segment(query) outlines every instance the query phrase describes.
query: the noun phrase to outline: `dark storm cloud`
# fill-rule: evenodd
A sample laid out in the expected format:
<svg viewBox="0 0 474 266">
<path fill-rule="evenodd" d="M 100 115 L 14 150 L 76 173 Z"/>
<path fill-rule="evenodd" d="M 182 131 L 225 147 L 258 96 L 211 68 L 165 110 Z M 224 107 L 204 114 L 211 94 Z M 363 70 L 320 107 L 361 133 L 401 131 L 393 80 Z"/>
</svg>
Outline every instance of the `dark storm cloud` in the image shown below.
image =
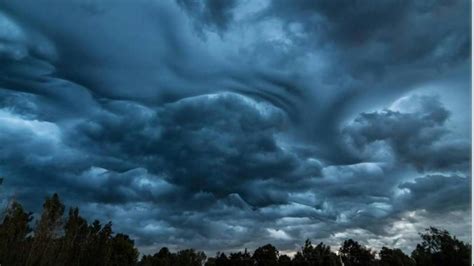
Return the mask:
<svg viewBox="0 0 474 266">
<path fill-rule="evenodd" d="M 97 163 L 105 167 L 121 171 L 143 165 L 153 173 L 165 176 L 168 182 L 181 186 L 193 193 L 201 191 L 212 193 L 215 197 L 223 197 L 233 193 L 242 193 L 251 204 L 268 204 L 273 202 L 271 193 L 266 195 L 253 188 L 252 180 L 260 180 L 275 179 L 281 182 L 293 183 L 303 176 L 318 176 L 321 168 L 317 163 L 307 162 L 298 155 L 279 146 L 277 134 L 283 130 L 287 124 L 285 115 L 281 110 L 267 103 L 255 101 L 247 97 L 231 93 L 223 93 L 187 98 L 155 110 L 125 102 L 115 102 L 106 105 L 108 110 L 100 113 L 96 120 L 86 120 L 77 124 L 72 143 L 79 142 L 78 149 L 89 149 L 83 153 L 100 154 Z"/>
<path fill-rule="evenodd" d="M 260 14 L 263 18 L 278 18 L 284 23 L 282 27 L 285 35 L 294 45 L 281 50 L 294 50 L 291 56 L 306 57 L 320 51 L 324 54 L 324 58 L 315 57 L 317 61 L 329 61 L 331 65 L 318 80 L 312 81 L 316 94 L 315 98 L 321 98 L 330 105 L 318 111 L 323 117 L 315 117 L 326 125 L 327 129 L 323 131 L 314 130 L 317 136 L 337 147 L 337 141 L 331 138 L 337 129 L 339 121 L 349 115 L 354 109 L 372 102 L 398 97 L 421 82 L 450 71 L 460 71 L 455 68 L 469 69 L 470 43 L 470 22 L 464 18 L 469 17 L 468 3 L 464 1 L 354 1 L 350 3 L 343 3 L 339 1 L 277 1 L 271 2 Z M 294 69 L 295 65 L 290 63 L 287 68 Z M 310 81 L 313 74 L 308 77 Z"/>
<path fill-rule="evenodd" d="M 447 210 L 466 209 L 470 207 L 470 182 L 469 178 L 457 176 L 429 175 L 428 176 L 417 178 L 412 182 L 403 183 L 399 185 L 399 188 L 408 190 L 407 200 L 405 204 L 408 204 L 407 208 L 418 209 L 425 209 L 434 212 L 443 212 Z"/>
<path fill-rule="evenodd" d="M 53 60 L 48 60 L 47 64 L 55 66 L 55 76 L 65 78 L 78 84 L 84 85 L 95 95 L 100 98 L 129 99 L 157 103 L 171 98 L 175 99 L 190 94 L 199 94 L 211 89 L 205 86 L 196 86 L 190 91 L 192 79 L 197 76 L 208 75 L 214 71 L 212 64 L 205 67 L 198 68 L 194 62 L 209 60 L 205 51 L 190 54 L 191 50 L 201 50 L 187 40 L 186 28 L 181 27 L 179 20 L 178 7 L 166 2 L 158 3 L 142 2 L 137 5 L 126 1 L 116 1 L 113 6 L 105 2 L 73 1 L 68 3 L 52 0 L 43 2 L 5 3 L 6 8 L 15 14 L 14 18 L 20 18 L 26 28 L 30 27 L 42 32 L 53 43 L 57 57 Z M 88 8 L 84 9 L 85 4 L 89 7 L 95 7 L 104 11 L 97 13 L 90 13 Z M 40 10 L 45 4 L 50 7 L 48 15 L 33 10 Z M 80 26 L 76 21 L 82 21 Z"/>
<path fill-rule="evenodd" d="M 469 57 L 470 40 L 469 35 L 469 22 L 463 18 L 468 16 L 469 12 L 464 1 L 384 1 L 372 2 L 356 1 L 349 3 L 338 1 L 271 1 L 268 8 L 263 12 L 263 16 L 280 17 L 288 24 L 295 23 L 302 24 L 304 34 L 302 38 L 309 45 L 328 45 L 327 42 L 341 46 L 341 52 L 358 67 L 362 69 L 365 64 L 368 71 L 376 71 L 375 66 L 384 68 L 408 62 L 422 62 L 426 63 L 434 59 L 438 60 L 442 58 L 445 63 Z M 429 26 L 436 27 L 436 31 L 426 30 Z M 362 54 L 353 53 L 356 51 L 366 51 Z M 413 41 L 417 41 L 417 45 L 412 45 Z"/>
<path fill-rule="evenodd" d="M 413 164 L 418 168 L 424 170 L 433 170 L 454 169 L 459 166 L 464 170 L 469 169 L 470 155 L 470 146 L 468 141 L 453 139 L 445 125 L 445 123 L 449 116 L 449 112 L 442 106 L 437 97 L 419 96 L 413 96 L 405 100 L 405 105 L 409 105 L 414 112 L 393 111 L 388 109 L 378 112 L 360 114 L 344 131 L 348 136 L 349 142 L 355 146 L 358 152 L 373 155 L 375 146 L 370 144 L 385 142 L 401 161 L 405 163 Z"/>
<path fill-rule="evenodd" d="M 223 1 L 215 0 L 198 1 L 194 0 L 177 0 L 177 3 L 185 10 L 189 13 L 189 15 L 195 19 L 197 24 L 196 26 L 198 29 L 203 26 L 208 27 L 212 30 L 220 32 L 225 31 L 233 19 L 233 14 L 232 12 L 238 1 L 238 0 Z"/>
<path fill-rule="evenodd" d="M 37 209 L 46 193 L 59 192 L 69 206 L 79 206 L 88 218 L 113 219 L 115 230 L 131 234 L 145 252 L 162 245 L 178 248 L 192 247 L 209 251 L 251 248 L 270 242 L 287 251 L 298 249 L 301 241 L 309 237 L 335 244 L 345 236 L 358 235 L 366 245 L 389 243 L 401 232 L 414 237 L 411 224 L 420 229 L 432 221 L 461 232 L 467 227 L 450 219 L 468 215 L 469 128 L 459 123 L 470 119 L 450 96 L 469 97 L 469 7 L 465 1 L 395 1 L 342 3 L 331 1 L 273 1 L 261 4 L 251 1 L 113 1 L 52 1 L 2 2 L 0 22 L 0 168 L 7 195 L 15 195 L 31 209 Z M 398 244 L 406 248 L 418 239 Z M 432 95 L 450 89 L 450 94 Z"/>
<path fill-rule="evenodd" d="M 264 179 L 286 175 L 295 167 L 296 159 L 287 154 L 277 145 L 274 135 L 283 125 L 284 116 L 282 112 L 270 105 L 254 102 L 247 98 L 233 94 L 201 96 L 197 98 L 185 99 L 167 107 L 164 114 L 162 138 L 163 150 L 166 162 L 170 167 L 171 171 L 170 175 L 178 179 L 173 181 L 183 184 L 187 184 L 199 190 L 206 189 L 225 192 L 226 187 L 235 189 L 238 185 L 251 178 Z"/>
</svg>

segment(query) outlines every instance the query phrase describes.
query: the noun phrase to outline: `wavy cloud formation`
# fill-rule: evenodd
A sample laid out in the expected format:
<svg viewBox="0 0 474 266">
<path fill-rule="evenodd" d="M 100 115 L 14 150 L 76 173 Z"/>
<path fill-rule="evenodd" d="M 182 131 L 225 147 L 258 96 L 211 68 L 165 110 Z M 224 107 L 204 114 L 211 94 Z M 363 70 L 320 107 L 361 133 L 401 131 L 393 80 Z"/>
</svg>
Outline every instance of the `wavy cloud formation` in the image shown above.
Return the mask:
<svg viewBox="0 0 474 266">
<path fill-rule="evenodd" d="M 376 248 L 385 244 L 410 250 L 418 240 L 416 232 L 429 225 L 445 227 L 464 240 L 470 239 L 470 112 L 470 72 L 469 3 L 462 1 L 437 2 L 427 1 L 387 1 L 375 4 L 338 5 L 330 1 L 246 1 L 119 1 L 72 1 L 42 0 L 26 2 L 1 1 L 0 26 L 0 173 L 5 176 L 3 201 L 14 195 L 32 209 L 49 193 L 59 192 L 68 205 L 78 206 L 87 218 L 113 219 L 116 230 L 131 234 L 145 253 L 164 245 L 173 248 L 198 248 L 210 252 L 255 247 L 272 241 L 280 250 L 295 251 L 306 237 L 336 246 L 345 237 L 356 237 L 366 244 Z"/>
</svg>

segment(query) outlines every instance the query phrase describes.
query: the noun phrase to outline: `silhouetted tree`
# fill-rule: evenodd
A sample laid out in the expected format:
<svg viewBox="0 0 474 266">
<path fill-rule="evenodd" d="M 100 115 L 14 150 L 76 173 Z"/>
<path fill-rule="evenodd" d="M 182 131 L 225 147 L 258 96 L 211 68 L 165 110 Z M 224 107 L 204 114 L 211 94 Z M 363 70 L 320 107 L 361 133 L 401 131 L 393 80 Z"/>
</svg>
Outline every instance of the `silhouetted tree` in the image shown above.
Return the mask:
<svg viewBox="0 0 474 266">
<path fill-rule="evenodd" d="M 61 232 L 63 221 L 64 206 L 61 202 L 58 195 L 56 193 L 51 197 L 46 199 L 43 205 L 43 211 L 40 219 L 34 233 L 34 238 L 30 252 L 25 265 L 54 265 L 56 260 L 59 247 L 59 243 L 58 238 Z"/>
<path fill-rule="evenodd" d="M 167 247 L 164 247 L 159 250 L 159 252 L 154 254 L 154 255 L 143 256 L 142 260 L 141 260 L 139 265 L 142 266 L 171 266 L 175 264 L 176 258 L 176 254 L 172 254 Z"/>
<path fill-rule="evenodd" d="M 202 266 L 206 259 L 206 255 L 202 252 L 196 252 L 195 250 L 191 249 L 184 249 L 186 250 L 182 250 L 177 253 L 177 263 L 174 265 L 181 266 Z"/>
<path fill-rule="evenodd" d="M 254 252 L 253 256 L 252 256 L 255 261 L 257 266 L 273 266 L 277 265 L 278 261 L 279 252 L 275 247 L 270 244 L 268 244 L 261 247 L 257 248 Z"/>
<path fill-rule="evenodd" d="M 292 261 L 292 265 L 297 266 L 305 266 L 309 265 L 309 262 L 307 262 L 303 255 L 301 251 L 298 251 L 295 255 Z"/>
<path fill-rule="evenodd" d="M 230 265 L 230 262 L 228 258 L 225 254 L 225 253 L 218 252 L 215 258 L 209 258 L 206 263 L 205 266 L 225 266 Z"/>
<path fill-rule="evenodd" d="M 60 264 L 73 266 L 76 265 L 85 265 L 81 260 L 85 257 L 85 247 L 88 243 L 87 244 L 88 237 L 90 237 L 88 225 L 86 220 L 79 215 L 79 208 L 69 209 L 69 215 L 64 227 L 64 232 L 65 234 L 61 242 L 61 251 L 58 256 L 58 260 Z"/>
<path fill-rule="evenodd" d="M 412 258 L 416 261 L 416 265 L 422 266 L 435 265 L 433 266 L 450 265 L 457 265 L 461 266 L 466 265 L 470 265 L 470 256 L 471 246 L 460 241 L 449 234 L 446 230 L 441 230 L 433 227 L 427 228 L 425 233 L 420 234 L 423 243 L 417 245 L 415 250 L 412 253 Z"/>
<path fill-rule="evenodd" d="M 383 246 L 379 254 L 380 260 L 380 266 L 415 266 L 415 261 L 405 254 L 402 250 L 398 249 L 391 249 Z"/>
<path fill-rule="evenodd" d="M 1 225 L 0 226 L 0 265 L 24 265 L 26 261 L 26 254 L 28 254 L 30 239 L 27 237 L 31 230 L 29 223 L 32 219 L 32 213 L 26 213 L 20 203 L 13 201 L 10 205 L 8 209 Z"/>
<path fill-rule="evenodd" d="M 296 254 L 292 263 L 297 266 L 307 266 L 311 265 L 318 266 L 322 265 L 327 266 L 325 265 L 332 266 L 339 266 L 340 264 L 339 259 L 335 253 L 330 250 L 330 247 L 321 243 L 314 247 L 309 239 L 307 239 L 301 251 Z"/>
<path fill-rule="evenodd" d="M 281 266 L 291 266 L 292 264 L 291 258 L 289 256 L 285 255 L 280 255 L 278 259 L 278 265 Z"/>
<path fill-rule="evenodd" d="M 46 198 L 43 209 L 33 234 L 31 234 L 30 223 L 32 219 L 32 214 L 26 212 L 20 204 L 16 202 L 11 203 L 5 213 L 5 217 L 0 225 L 0 264 L 4 265 L 61 266 L 59 265 L 78 266 L 82 265 L 95 266 L 199 266 L 204 265 L 210 266 L 341 266 L 343 261 L 345 266 L 442 266 L 465 266 L 470 265 L 470 252 L 471 246 L 457 239 L 446 231 L 435 228 L 430 228 L 420 235 L 423 240 L 412 253 L 411 258 L 406 255 L 399 249 L 382 248 L 379 254 L 380 259 L 376 261 L 374 252 L 351 239 L 344 241 L 339 250 L 340 256 L 331 251 L 330 247 L 322 243 L 315 246 L 308 239 L 292 259 L 286 255 L 279 255 L 279 251 L 270 244 L 257 248 L 252 256 L 248 251 L 232 253 L 228 257 L 223 253 L 217 253 L 216 257 L 206 260 L 206 256 L 203 252 L 187 249 L 172 253 L 165 247 L 153 255 L 146 255 L 138 262 L 138 251 L 130 237 L 120 233 L 114 235 L 111 221 L 103 226 L 97 219 L 91 225 L 80 216 L 78 208 L 70 209 L 66 221 L 63 221 L 64 206 L 61 202 L 58 195 Z"/>
<path fill-rule="evenodd" d="M 110 244 L 111 251 L 110 258 L 108 265 L 119 266 L 136 265 L 138 258 L 138 250 L 134 246 L 134 241 L 130 239 L 128 235 L 118 233 L 111 239 Z M 192 263 L 188 265 L 193 265 Z"/>
<path fill-rule="evenodd" d="M 110 240 L 112 236 L 112 225 L 109 221 L 103 228 L 99 221 L 95 220 L 92 224 L 88 226 L 88 230 L 86 243 L 83 251 L 84 256 L 81 260 L 84 265 L 89 265 L 93 266 L 106 265 L 109 261 L 110 256 L 111 252 L 110 247 Z"/>
<path fill-rule="evenodd" d="M 345 266 L 369 266 L 375 264 L 375 257 L 374 253 L 370 250 L 361 245 L 356 241 L 351 239 L 344 241 L 339 251 L 342 257 L 342 261 L 343 261 Z"/>
<path fill-rule="evenodd" d="M 229 260 L 225 254 L 226 253 L 221 253 L 219 254 L 218 252 L 218 256 L 217 254 L 215 264 L 217 266 L 222 266 L 229 265 Z"/>
<path fill-rule="evenodd" d="M 254 262 L 250 255 L 247 251 L 247 249 L 244 249 L 246 250 L 242 253 L 243 252 L 231 253 L 229 256 L 229 264 L 227 265 L 234 266 L 249 266 L 254 265 Z"/>
<path fill-rule="evenodd" d="M 210 259 L 209 257 L 204 265 L 207 266 L 215 266 L 216 264 L 216 258 L 214 257 L 210 257 Z"/>
<path fill-rule="evenodd" d="M 174 262 L 176 259 L 176 255 L 171 253 L 168 248 L 164 247 L 162 248 L 161 248 L 159 252 L 153 256 L 155 258 L 158 263 L 157 265 L 162 266 L 172 266 Z"/>
<path fill-rule="evenodd" d="M 331 251 L 329 246 L 325 245 L 322 242 L 312 249 L 310 257 L 314 259 L 314 265 L 321 266 L 336 266 L 340 265 L 340 261 L 336 254 L 335 253 Z"/>
</svg>

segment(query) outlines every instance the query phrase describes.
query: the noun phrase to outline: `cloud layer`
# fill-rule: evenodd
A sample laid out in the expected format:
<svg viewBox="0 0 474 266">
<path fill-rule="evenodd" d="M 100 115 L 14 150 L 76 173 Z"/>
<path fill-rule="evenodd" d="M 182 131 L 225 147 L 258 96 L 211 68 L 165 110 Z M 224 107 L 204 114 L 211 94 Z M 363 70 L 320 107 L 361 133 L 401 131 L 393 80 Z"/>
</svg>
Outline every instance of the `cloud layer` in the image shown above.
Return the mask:
<svg viewBox="0 0 474 266">
<path fill-rule="evenodd" d="M 445 227 L 467 241 L 470 235 L 470 126 L 463 121 L 470 121 L 470 73 L 469 3 L 462 1 L 435 2 L 429 1 L 391 1 L 374 4 L 341 5 L 328 1 L 187 1 L 118 1 L 113 3 L 81 0 L 69 1 L 42 0 L 31 2 L 1 2 L 5 8 L 0 13 L 0 173 L 5 176 L 3 200 L 15 195 L 32 210 L 38 210 L 40 201 L 49 193 L 59 192 L 68 205 L 79 206 L 86 218 L 113 219 L 115 230 L 130 234 L 145 253 L 164 245 L 174 248 L 192 247 L 209 251 L 253 248 L 271 241 L 281 250 L 293 251 L 307 238 L 337 245 L 344 237 L 355 237 L 375 248 L 385 244 L 409 250 L 417 240 L 416 231 L 429 225 Z M 40 12 L 46 4 L 49 13 Z"/>
</svg>

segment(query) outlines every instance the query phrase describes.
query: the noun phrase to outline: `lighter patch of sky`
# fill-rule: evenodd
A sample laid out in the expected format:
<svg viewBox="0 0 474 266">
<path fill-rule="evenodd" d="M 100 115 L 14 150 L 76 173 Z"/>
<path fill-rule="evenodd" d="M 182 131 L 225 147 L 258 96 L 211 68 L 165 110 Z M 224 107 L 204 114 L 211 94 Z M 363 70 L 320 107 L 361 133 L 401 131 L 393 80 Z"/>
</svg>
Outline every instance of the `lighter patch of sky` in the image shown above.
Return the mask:
<svg viewBox="0 0 474 266">
<path fill-rule="evenodd" d="M 271 238 L 283 240 L 292 240 L 291 236 L 289 236 L 284 230 L 278 229 L 268 228 L 266 229 L 269 234 Z"/>
<path fill-rule="evenodd" d="M 4 109 L 0 109 L 0 123 L 2 126 L 0 129 L 1 131 L 10 130 L 11 132 L 16 131 L 26 131 L 33 135 L 37 138 L 50 142 L 53 144 L 57 144 L 61 142 L 61 131 L 59 127 L 55 124 L 50 122 L 37 120 L 33 120 L 27 119 L 19 115 L 12 113 L 8 110 Z"/>
</svg>

